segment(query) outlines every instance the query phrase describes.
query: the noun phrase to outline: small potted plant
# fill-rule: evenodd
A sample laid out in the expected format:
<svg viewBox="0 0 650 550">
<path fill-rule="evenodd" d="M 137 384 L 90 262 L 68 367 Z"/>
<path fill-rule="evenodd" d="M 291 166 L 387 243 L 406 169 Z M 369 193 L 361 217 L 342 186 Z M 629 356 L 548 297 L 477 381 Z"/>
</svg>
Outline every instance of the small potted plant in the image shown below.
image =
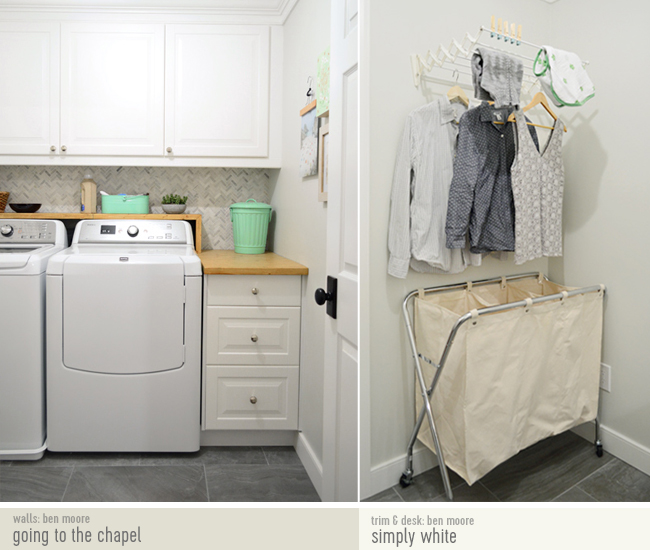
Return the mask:
<svg viewBox="0 0 650 550">
<path fill-rule="evenodd" d="M 172 214 L 180 214 L 184 212 L 186 208 L 186 203 L 189 197 L 185 196 L 181 197 L 180 195 L 174 194 L 171 194 L 163 196 L 162 201 L 162 207 L 165 213 Z"/>
</svg>

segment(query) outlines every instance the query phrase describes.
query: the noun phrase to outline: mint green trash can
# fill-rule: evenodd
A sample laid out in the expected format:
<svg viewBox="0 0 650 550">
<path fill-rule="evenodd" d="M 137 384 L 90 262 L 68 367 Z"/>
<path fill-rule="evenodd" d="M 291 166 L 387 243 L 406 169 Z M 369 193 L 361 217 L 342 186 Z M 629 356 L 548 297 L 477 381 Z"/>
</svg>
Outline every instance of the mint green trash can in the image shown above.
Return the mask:
<svg viewBox="0 0 650 550">
<path fill-rule="evenodd" d="M 264 203 L 259 203 L 253 199 L 249 199 L 245 202 L 241 203 L 236 203 L 230 206 L 230 213 L 233 226 L 233 232 L 235 252 L 243 254 L 261 254 L 265 252 L 268 229 L 272 214 L 272 210 L 271 206 Z"/>
</svg>

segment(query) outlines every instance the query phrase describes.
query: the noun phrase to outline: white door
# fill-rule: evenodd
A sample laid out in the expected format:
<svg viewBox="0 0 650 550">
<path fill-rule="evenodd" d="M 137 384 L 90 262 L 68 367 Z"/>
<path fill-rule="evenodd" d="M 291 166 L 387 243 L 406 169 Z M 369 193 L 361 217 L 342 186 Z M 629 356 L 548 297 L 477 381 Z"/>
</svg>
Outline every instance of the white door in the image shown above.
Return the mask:
<svg viewBox="0 0 650 550">
<path fill-rule="evenodd" d="M 327 317 L 325 335 L 323 482 L 322 497 L 324 501 L 358 501 L 358 461 L 357 457 L 358 395 L 358 197 L 358 5 L 356 0 L 333 0 L 331 16 L 331 61 L 329 178 L 327 228 L 327 274 L 337 279 L 337 319 Z"/>
<path fill-rule="evenodd" d="M 164 25 L 73 23 L 63 23 L 62 27 L 61 54 L 61 153 L 65 155 L 161 155 L 163 151 L 164 107 Z"/>
<path fill-rule="evenodd" d="M 0 154 L 37 154 L 44 155 L 58 153 L 59 137 L 59 56 L 60 40 L 59 23 L 1 22 L 0 30 Z"/>
<path fill-rule="evenodd" d="M 268 155 L 269 101 L 270 28 L 265 26 L 213 25 L 167 25 L 166 33 L 165 155 L 172 156 L 264 157 Z"/>
</svg>

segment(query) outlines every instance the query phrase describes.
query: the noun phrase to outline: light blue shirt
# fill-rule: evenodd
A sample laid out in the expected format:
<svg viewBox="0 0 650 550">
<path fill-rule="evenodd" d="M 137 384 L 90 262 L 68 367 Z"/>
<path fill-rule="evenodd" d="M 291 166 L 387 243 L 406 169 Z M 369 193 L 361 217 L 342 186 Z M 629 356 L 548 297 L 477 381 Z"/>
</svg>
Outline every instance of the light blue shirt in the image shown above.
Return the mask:
<svg viewBox="0 0 650 550">
<path fill-rule="evenodd" d="M 458 120 L 467 107 L 460 103 L 450 103 L 448 97 L 444 96 L 413 111 L 407 118 L 397 154 L 392 187 L 388 242 L 389 254 L 388 273 L 394 277 L 405 278 L 410 267 L 416 271 L 432 273 L 460 273 L 469 265 L 481 265 L 481 255 L 471 254 L 466 250 L 446 248 L 445 224 L 446 220 L 449 190 L 451 184 L 458 131 Z"/>
</svg>

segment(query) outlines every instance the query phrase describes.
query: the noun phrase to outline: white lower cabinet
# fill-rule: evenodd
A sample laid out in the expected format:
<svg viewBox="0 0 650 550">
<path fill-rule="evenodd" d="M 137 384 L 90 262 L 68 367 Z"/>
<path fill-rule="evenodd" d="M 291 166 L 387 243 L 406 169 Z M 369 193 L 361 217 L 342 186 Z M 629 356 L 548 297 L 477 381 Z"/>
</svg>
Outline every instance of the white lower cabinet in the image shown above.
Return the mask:
<svg viewBox="0 0 650 550">
<path fill-rule="evenodd" d="M 206 380 L 206 410 L 205 429 L 279 429 L 288 430 L 297 429 L 299 366 L 281 367 L 219 366 L 208 366 Z"/>
<path fill-rule="evenodd" d="M 207 364 L 236 365 L 297 365 L 299 361 L 300 307 L 220 307 L 208 306 L 206 316 L 208 327 L 208 339 L 206 347 Z"/>
<path fill-rule="evenodd" d="M 298 429 L 301 276 L 267 275 L 205 275 L 204 286 L 204 387 L 203 429 L 210 430 L 293 430 Z"/>
</svg>

